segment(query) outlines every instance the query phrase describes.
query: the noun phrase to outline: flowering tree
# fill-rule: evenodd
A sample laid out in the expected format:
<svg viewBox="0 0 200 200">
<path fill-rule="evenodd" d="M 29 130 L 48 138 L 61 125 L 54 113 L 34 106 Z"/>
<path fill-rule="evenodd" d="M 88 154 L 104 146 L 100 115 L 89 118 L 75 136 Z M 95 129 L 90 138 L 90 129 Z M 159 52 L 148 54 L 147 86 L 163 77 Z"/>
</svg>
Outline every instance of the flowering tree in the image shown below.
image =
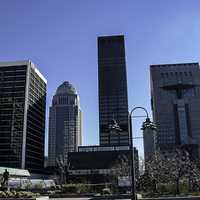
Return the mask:
<svg viewBox="0 0 200 200">
<path fill-rule="evenodd" d="M 160 152 L 155 152 L 155 154 L 146 164 L 146 176 L 150 177 L 149 178 L 149 180 L 153 186 L 153 191 L 156 192 L 157 190 L 157 184 L 160 183 L 166 183 L 168 182 L 175 183 L 176 189 L 176 194 L 180 194 L 180 180 L 187 179 L 188 181 L 188 189 L 190 190 L 191 186 L 191 182 L 200 178 L 200 171 L 196 164 L 191 159 L 189 154 L 186 150 L 179 148 L 177 148 L 172 154 L 165 156 Z"/>
<path fill-rule="evenodd" d="M 157 184 L 163 182 L 165 182 L 167 177 L 167 173 L 168 171 L 166 167 L 166 161 L 164 156 L 158 151 L 156 151 L 154 155 L 153 155 L 151 159 L 146 162 L 146 167 L 145 171 L 146 171 L 145 177 L 146 175 L 149 179 L 150 183 L 153 187 L 153 191 L 156 192 L 157 192 Z"/>
<path fill-rule="evenodd" d="M 167 158 L 166 161 L 166 167 L 171 170 L 169 170 L 168 177 L 169 180 L 175 182 L 176 188 L 176 194 L 179 194 L 180 192 L 179 186 L 180 184 L 180 180 L 183 179 L 188 179 L 189 186 L 188 184 L 189 191 L 191 186 L 190 182 L 200 178 L 200 172 L 195 163 L 190 159 L 190 155 L 189 154 L 186 150 L 178 148 L 177 148 L 172 156 Z"/>
</svg>

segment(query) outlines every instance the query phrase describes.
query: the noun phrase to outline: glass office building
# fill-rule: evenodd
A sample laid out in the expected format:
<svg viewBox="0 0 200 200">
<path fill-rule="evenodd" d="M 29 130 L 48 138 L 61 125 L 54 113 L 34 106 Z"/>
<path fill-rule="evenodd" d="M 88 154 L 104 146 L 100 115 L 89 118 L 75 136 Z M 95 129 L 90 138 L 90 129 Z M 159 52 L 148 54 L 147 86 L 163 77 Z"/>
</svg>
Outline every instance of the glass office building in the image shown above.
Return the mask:
<svg viewBox="0 0 200 200">
<path fill-rule="evenodd" d="M 128 108 L 127 85 L 126 66 L 125 55 L 125 51 L 124 36 L 120 35 L 121 36 L 112 36 L 98 37 L 98 76 L 99 98 L 99 120 L 100 142 L 101 147 L 105 145 L 111 146 L 116 145 L 129 145 L 128 122 Z M 121 130 L 116 133 L 112 133 L 109 129 L 109 125 L 113 119 L 120 125 Z"/>
<path fill-rule="evenodd" d="M 0 166 L 27 169 L 33 172 L 39 172 L 43 169 L 44 161 L 44 148 L 45 126 L 46 88 L 47 82 L 43 75 L 42 75 L 31 61 L 18 61 L 16 62 L 0 62 Z"/>
</svg>

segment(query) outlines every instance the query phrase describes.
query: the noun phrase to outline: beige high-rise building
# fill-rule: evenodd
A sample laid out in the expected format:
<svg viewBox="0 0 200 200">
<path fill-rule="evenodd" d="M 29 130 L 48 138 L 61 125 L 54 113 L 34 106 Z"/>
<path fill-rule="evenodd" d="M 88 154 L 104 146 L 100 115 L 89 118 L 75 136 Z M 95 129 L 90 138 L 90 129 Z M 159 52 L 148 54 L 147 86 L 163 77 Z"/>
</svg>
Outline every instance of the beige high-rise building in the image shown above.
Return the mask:
<svg viewBox="0 0 200 200">
<path fill-rule="evenodd" d="M 63 162 L 67 162 L 68 152 L 74 152 L 78 150 L 78 148 L 81 144 L 81 111 L 80 106 L 79 97 L 75 89 L 69 82 L 65 81 L 58 87 L 56 92 L 53 97 L 52 104 L 49 111 L 49 137 L 48 160 L 48 166 L 56 166 L 58 160 L 62 160 Z"/>
</svg>

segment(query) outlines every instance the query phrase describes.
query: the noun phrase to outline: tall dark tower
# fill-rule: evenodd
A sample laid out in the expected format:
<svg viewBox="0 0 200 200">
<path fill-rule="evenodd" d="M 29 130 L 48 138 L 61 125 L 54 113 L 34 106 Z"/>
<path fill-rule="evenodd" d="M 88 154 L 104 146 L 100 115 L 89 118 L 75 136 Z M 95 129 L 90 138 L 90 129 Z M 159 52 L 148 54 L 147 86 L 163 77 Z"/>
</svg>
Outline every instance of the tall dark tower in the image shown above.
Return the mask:
<svg viewBox="0 0 200 200">
<path fill-rule="evenodd" d="M 98 64 L 99 96 L 99 119 L 100 141 L 100 145 L 104 146 L 125 145 L 129 145 L 128 124 L 128 109 L 127 86 L 126 68 L 125 57 L 125 53 L 124 36 L 120 35 L 121 36 L 114 36 L 98 37 Z M 109 129 L 109 125 L 113 119 L 117 121 L 122 131 L 116 133 L 112 133 Z"/>
</svg>

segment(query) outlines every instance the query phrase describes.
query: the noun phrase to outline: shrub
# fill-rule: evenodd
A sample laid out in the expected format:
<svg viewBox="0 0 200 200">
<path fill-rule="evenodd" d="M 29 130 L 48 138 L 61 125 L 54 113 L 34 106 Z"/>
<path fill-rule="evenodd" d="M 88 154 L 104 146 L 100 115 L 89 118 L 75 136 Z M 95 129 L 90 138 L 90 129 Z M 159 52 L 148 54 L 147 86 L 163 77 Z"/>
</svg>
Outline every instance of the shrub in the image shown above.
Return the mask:
<svg viewBox="0 0 200 200">
<path fill-rule="evenodd" d="M 6 195 L 6 197 L 10 198 L 14 198 L 15 197 L 15 193 L 8 191 L 7 191 L 3 193 L 7 194 Z"/>
<path fill-rule="evenodd" d="M 71 193 L 87 193 L 91 192 L 91 187 L 89 185 L 85 184 L 64 184 L 66 185 L 62 185 L 62 192 Z"/>
<path fill-rule="evenodd" d="M 89 185 L 83 184 L 78 184 L 77 187 L 77 192 L 80 193 L 87 193 L 91 192 L 91 187 Z"/>
<path fill-rule="evenodd" d="M 184 181 L 180 183 L 180 192 L 184 194 L 187 194 L 188 192 L 188 185 L 186 181 Z"/>
<path fill-rule="evenodd" d="M 2 191 L 0 191 L 0 198 L 6 198 L 6 193 Z"/>
<path fill-rule="evenodd" d="M 21 192 L 17 192 L 16 196 L 20 198 L 22 197 L 26 198 L 30 198 L 36 195 L 33 194 L 35 193 L 23 191 L 19 191 Z"/>
<path fill-rule="evenodd" d="M 73 184 L 69 184 L 67 185 L 63 185 L 62 187 L 62 191 L 68 193 L 77 193 L 78 191 L 77 185 Z"/>
<path fill-rule="evenodd" d="M 18 192 L 14 191 L 11 192 L 7 191 L 6 192 L 0 191 L 0 198 L 6 198 L 4 199 L 9 198 L 30 198 L 39 196 L 41 194 L 29 192 L 23 191 Z"/>
<path fill-rule="evenodd" d="M 159 194 L 157 193 L 155 193 L 151 191 L 152 192 L 148 192 L 142 193 L 142 198 L 152 198 L 159 197 Z"/>
<path fill-rule="evenodd" d="M 167 184 L 158 184 L 158 188 L 157 188 L 159 193 L 164 194 L 169 193 L 169 187 L 168 189 Z"/>
<path fill-rule="evenodd" d="M 102 190 L 102 194 L 105 195 L 111 195 L 112 194 L 110 188 L 105 188 Z"/>
<path fill-rule="evenodd" d="M 194 192 L 193 191 L 192 196 L 200 196 L 200 192 Z"/>
</svg>

